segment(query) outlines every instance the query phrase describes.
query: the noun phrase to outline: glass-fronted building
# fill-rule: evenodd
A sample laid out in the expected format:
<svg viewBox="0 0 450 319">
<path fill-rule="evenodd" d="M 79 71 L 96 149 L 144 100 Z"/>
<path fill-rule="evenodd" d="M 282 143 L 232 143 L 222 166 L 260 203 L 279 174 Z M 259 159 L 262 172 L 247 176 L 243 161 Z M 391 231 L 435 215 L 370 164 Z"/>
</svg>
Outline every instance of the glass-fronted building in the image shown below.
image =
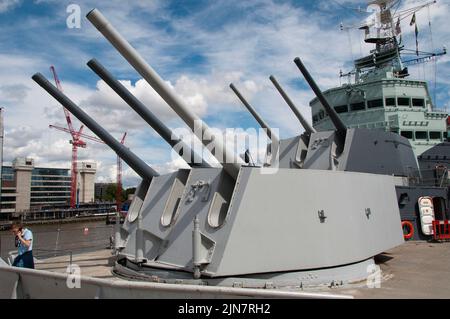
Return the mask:
<svg viewBox="0 0 450 319">
<path fill-rule="evenodd" d="M 67 204 L 70 199 L 70 189 L 71 183 L 70 171 L 69 169 L 53 168 L 35 168 L 32 170 L 31 181 L 31 190 L 30 207 L 57 204 Z"/>
<path fill-rule="evenodd" d="M 12 166 L 2 166 L 1 192 L 0 213 L 10 213 L 19 212 L 32 209 L 38 209 L 42 206 L 68 204 L 70 200 L 71 177 L 69 169 L 34 167 L 34 162 L 31 158 L 15 159 Z"/>
</svg>

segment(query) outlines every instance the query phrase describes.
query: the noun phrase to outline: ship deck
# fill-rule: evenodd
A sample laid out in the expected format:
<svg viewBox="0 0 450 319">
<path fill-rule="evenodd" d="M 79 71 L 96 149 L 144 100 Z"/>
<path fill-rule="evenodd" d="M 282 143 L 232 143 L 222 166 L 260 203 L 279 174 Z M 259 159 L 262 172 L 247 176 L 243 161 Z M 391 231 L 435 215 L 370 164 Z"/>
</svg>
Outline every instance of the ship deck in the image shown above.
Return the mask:
<svg viewBox="0 0 450 319">
<path fill-rule="evenodd" d="M 382 280 L 379 288 L 369 288 L 363 283 L 341 287 L 321 289 L 320 292 L 351 296 L 358 298 L 450 298 L 450 243 L 432 243 L 421 241 L 411 241 L 386 252 L 376 257 L 376 261 L 382 272 Z M 72 256 L 72 262 L 80 267 L 82 275 L 89 276 L 117 281 L 122 280 L 112 275 L 111 268 L 114 259 L 109 250 L 104 249 Z M 69 255 L 44 259 L 35 265 L 37 269 L 65 273 L 70 259 Z"/>
</svg>

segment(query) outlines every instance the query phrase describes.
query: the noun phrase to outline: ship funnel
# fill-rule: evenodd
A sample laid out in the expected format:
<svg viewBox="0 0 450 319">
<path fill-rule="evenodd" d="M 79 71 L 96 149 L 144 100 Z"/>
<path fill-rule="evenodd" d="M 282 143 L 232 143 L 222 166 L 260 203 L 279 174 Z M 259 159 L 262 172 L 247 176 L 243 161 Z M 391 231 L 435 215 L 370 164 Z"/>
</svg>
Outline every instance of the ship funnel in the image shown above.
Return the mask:
<svg viewBox="0 0 450 319">
<path fill-rule="evenodd" d="M 329 116 L 336 129 L 337 136 L 341 139 L 343 146 L 345 139 L 347 128 L 346 126 L 338 115 L 336 111 L 332 108 L 319 88 L 298 56 L 294 60 L 294 62 L 300 70 L 304 77 L 322 105 L 325 110 Z"/>
<path fill-rule="evenodd" d="M 265 129 L 268 136 L 270 140 L 278 141 L 278 137 L 274 134 L 269 126 L 261 117 L 257 112 L 246 100 L 241 94 L 237 88 L 231 83 L 229 86 L 247 109 L 252 115 L 262 128 Z"/>
<path fill-rule="evenodd" d="M 106 144 L 117 153 L 117 155 L 121 158 L 139 175 L 145 180 L 150 180 L 154 177 L 159 175 L 154 169 L 149 166 L 136 155 L 119 142 L 72 101 L 63 93 L 52 84 L 40 73 L 36 73 L 31 78 L 37 83 L 62 105 L 64 107 L 69 111 L 95 134 Z"/>
<path fill-rule="evenodd" d="M 308 122 L 303 116 L 295 105 L 279 84 L 275 77 L 272 74 L 269 78 L 283 98 L 291 109 L 305 130 L 308 134 L 315 133 L 316 131 Z"/>
<path fill-rule="evenodd" d="M 206 147 L 210 147 L 211 140 L 210 139 L 213 135 L 211 129 L 195 114 L 191 111 L 188 107 L 175 93 L 142 57 L 119 33 L 97 9 L 94 9 L 87 14 L 87 18 L 118 51 L 153 88 L 193 131 Z M 225 146 L 220 139 L 214 139 L 214 148 L 210 151 L 222 165 L 225 171 L 236 180 L 240 167 L 244 164 L 243 160 L 238 157 L 234 152 L 230 152 Z M 198 127 L 200 130 L 194 129 Z"/>
<path fill-rule="evenodd" d="M 113 76 L 106 68 L 95 59 L 92 59 L 86 64 L 112 89 L 137 113 L 170 145 L 176 150 L 179 155 L 185 159 L 190 166 L 212 167 L 207 162 L 202 159 L 199 155 L 194 152 L 192 148 L 175 135 L 172 130 L 156 117 L 153 113 L 116 79 Z M 186 152 L 188 154 L 182 154 Z"/>
</svg>

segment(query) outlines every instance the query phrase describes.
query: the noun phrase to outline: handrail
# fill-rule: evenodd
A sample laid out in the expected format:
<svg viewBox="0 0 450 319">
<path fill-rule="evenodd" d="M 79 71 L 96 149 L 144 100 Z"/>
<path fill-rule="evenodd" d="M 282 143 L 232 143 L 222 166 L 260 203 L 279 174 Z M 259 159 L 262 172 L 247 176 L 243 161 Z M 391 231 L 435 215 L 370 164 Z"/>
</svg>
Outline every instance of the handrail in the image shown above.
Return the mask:
<svg viewBox="0 0 450 319">
<path fill-rule="evenodd" d="M 218 286 L 205 286 L 186 284 L 176 284 L 149 282 L 137 282 L 120 280 L 116 281 L 80 275 L 81 289 L 86 289 L 84 298 L 102 298 L 103 292 L 112 291 L 113 295 L 124 298 L 134 293 L 142 298 L 142 293 L 147 293 L 146 298 L 158 296 L 177 296 L 184 295 L 196 298 L 203 296 L 214 297 L 230 297 L 237 298 L 241 297 L 270 298 L 327 298 L 352 299 L 354 296 L 314 292 L 294 291 L 286 291 L 269 289 L 242 288 Z M 0 265 L 0 272 L 17 274 L 19 278 L 24 274 L 27 278 L 34 277 L 33 283 L 38 284 L 40 280 L 53 280 L 66 284 L 69 274 L 52 272 L 44 270 L 34 270 L 30 269 L 5 266 Z M 25 285 L 30 281 L 18 280 L 20 285 Z M 53 296 L 50 291 L 48 296 L 38 296 L 42 298 Z M 12 291 L 12 295 L 17 297 L 16 291 Z M 96 292 L 94 297 L 91 292 Z M 37 296 L 28 296 L 32 298 Z M 64 287 L 64 284 L 60 286 Z"/>
</svg>

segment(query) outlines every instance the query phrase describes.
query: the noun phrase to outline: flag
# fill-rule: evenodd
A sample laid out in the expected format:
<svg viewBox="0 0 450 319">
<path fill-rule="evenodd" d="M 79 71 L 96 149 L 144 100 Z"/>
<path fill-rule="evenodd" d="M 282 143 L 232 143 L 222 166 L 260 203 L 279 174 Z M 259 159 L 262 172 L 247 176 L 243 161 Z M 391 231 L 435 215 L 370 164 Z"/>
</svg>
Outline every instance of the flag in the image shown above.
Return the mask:
<svg viewBox="0 0 450 319">
<path fill-rule="evenodd" d="M 416 53 L 417 57 L 419 55 L 418 44 L 418 28 L 416 23 L 415 26 L 415 31 L 416 47 Z"/>
<path fill-rule="evenodd" d="M 398 18 L 395 29 L 396 36 L 397 35 L 401 34 L 400 22 L 400 18 Z"/>
<path fill-rule="evenodd" d="M 416 48 L 416 53 L 417 57 L 419 55 L 418 44 L 418 29 L 416 21 L 416 18 L 415 11 L 410 22 L 410 26 L 415 25 L 415 32 Z"/>
<path fill-rule="evenodd" d="M 414 13 L 410 22 L 410 26 L 412 26 L 414 23 L 415 25 L 416 19 L 415 13 Z"/>
</svg>

